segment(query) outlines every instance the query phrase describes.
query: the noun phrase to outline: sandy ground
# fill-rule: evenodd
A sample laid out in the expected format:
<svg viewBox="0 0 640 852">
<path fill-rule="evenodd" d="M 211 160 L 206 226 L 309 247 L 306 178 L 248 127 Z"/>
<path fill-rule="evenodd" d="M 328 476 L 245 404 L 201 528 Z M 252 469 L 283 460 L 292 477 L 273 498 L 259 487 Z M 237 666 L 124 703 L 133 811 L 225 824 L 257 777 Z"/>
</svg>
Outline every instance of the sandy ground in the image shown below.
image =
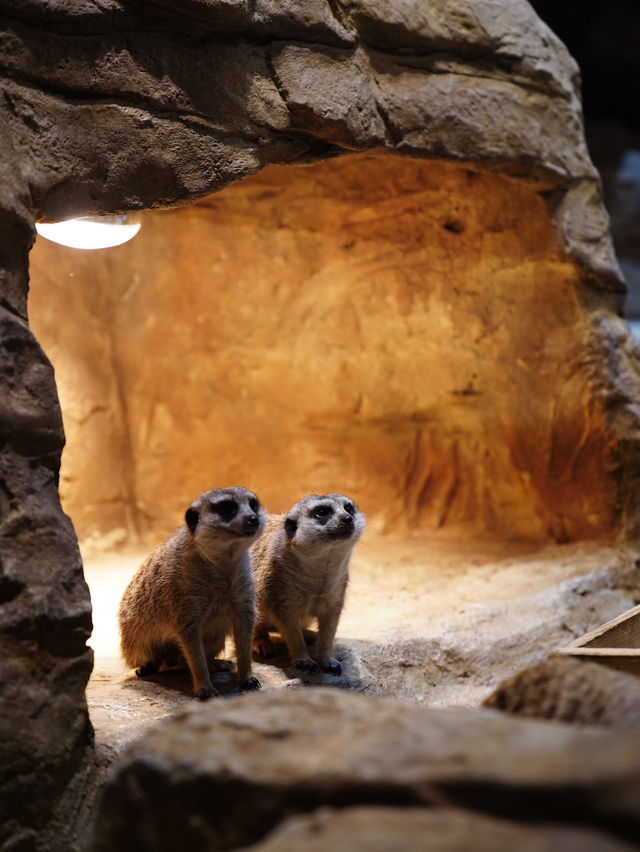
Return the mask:
<svg viewBox="0 0 640 852">
<path fill-rule="evenodd" d="M 352 561 L 349 593 L 338 631 L 338 637 L 377 642 L 392 642 L 394 636 L 404 639 L 421 636 L 431 619 L 465 612 L 482 603 L 520 598 L 571 578 L 611 568 L 629 561 L 629 555 L 613 548 L 584 544 L 535 549 L 528 545 L 440 541 L 436 539 L 392 539 L 365 534 Z M 116 752 L 154 723 L 192 702 L 189 674 L 171 672 L 142 680 L 126 669 L 119 655 L 116 613 L 120 598 L 129 580 L 149 550 L 129 549 L 119 552 L 83 554 L 94 610 L 94 632 L 90 643 L 95 651 L 95 668 L 87 690 L 90 712 L 98 743 Z M 255 670 L 264 687 L 300 685 L 282 668 L 257 664 Z M 234 689 L 234 675 L 219 673 L 214 680 L 223 694 Z"/>
</svg>

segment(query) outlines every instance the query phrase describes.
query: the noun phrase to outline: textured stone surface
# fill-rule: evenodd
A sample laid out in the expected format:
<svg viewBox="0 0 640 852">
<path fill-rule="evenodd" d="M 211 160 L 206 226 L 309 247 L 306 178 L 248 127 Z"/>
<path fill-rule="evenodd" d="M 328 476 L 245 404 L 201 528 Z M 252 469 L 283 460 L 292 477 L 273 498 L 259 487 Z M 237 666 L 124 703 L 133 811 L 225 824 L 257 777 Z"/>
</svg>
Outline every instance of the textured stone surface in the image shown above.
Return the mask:
<svg viewBox="0 0 640 852">
<path fill-rule="evenodd" d="M 33 849 L 34 830 L 42 827 L 69 777 L 79 764 L 91 736 L 84 691 L 91 670 L 92 652 L 85 646 L 91 627 L 89 596 L 83 577 L 78 547 L 70 521 L 61 511 L 57 489 L 57 473 L 64 439 L 52 368 L 23 320 L 17 284 L 26 295 L 25 261 L 29 242 L 12 245 L 17 262 L 5 266 L 7 288 L 0 312 L 0 371 L 3 383 L 0 405 L 0 644 L 0 845 L 11 836 L 16 848 Z M 13 217 L 14 227 L 2 232 L 0 240 L 4 257 L 11 252 L 7 242 L 31 231 L 23 219 Z"/>
<path fill-rule="evenodd" d="M 0 119 L 0 376 L 0 583 L 0 844 L 13 843 L 13 848 L 32 849 L 69 777 L 79 765 L 91 735 L 84 692 L 92 664 L 92 653 L 85 645 L 91 626 L 89 595 L 84 581 L 76 539 L 68 518 L 61 511 L 57 488 L 59 464 L 64 438 L 52 367 L 31 333 L 26 322 L 27 260 L 34 233 L 28 186 L 22 179 L 20 154 L 2 113 Z"/>
<path fill-rule="evenodd" d="M 334 361 L 321 382 L 337 397 L 302 412 L 305 433 L 282 434 L 258 421 L 275 410 L 264 384 L 280 386 L 286 399 L 271 424 L 290 422 L 291 395 L 298 392 L 296 381 L 282 381 L 283 363 L 271 357 L 269 366 L 227 346 L 213 371 L 191 370 L 187 383 L 208 390 L 194 405 L 184 385 L 184 370 L 171 384 L 166 405 L 152 402 L 139 414 L 132 403 L 146 375 L 128 376 L 139 355 L 112 327 L 128 321 L 119 299 L 108 300 L 109 332 L 99 327 L 93 363 L 72 365 L 82 389 L 80 407 L 69 419 L 97 426 L 69 452 L 118 455 L 97 498 L 101 517 L 81 524 L 84 534 L 115 526 L 137 534 L 163 521 L 144 497 L 155 473 L 174 457 L 176 469 L 164 483 L 177 505 L 193 497 L 193 430 L 189 435 L 190 453 L 175 447 L 184 405 L 192 407 L 204 455 L 217 461 L 214 473 L 237 476 L 251 468 L 279 509 L 293 498 L 274 493 L 272 474 L 256 465 L 254 448 L 237 460 L 224 437 L 228 419 L 254 420 L 263 458 L 288 441 L 306 461 L 301 474 L 317 482 L 334 478 L 313 453 L 327 454 L 318 432 L 339 406 L 344 427 L 343 395 L 356 410 L 338 465 L 356 487 L 393 472 L 394 484 L 373 492 L 413 527 L 479 519 L 480 528 L 508 529 L 510 536 L 562 540 L 617 534 L 637 514 L 636 405 L 617 375 L 596 368 L 607 344 L 600 329 L 611 320 L 620 278 L 611 249 L 599 184 L 582 138 L 577 68 L 561 44 L 524 2 L 474 4 L 349 3 L 189 2 L 178 15 L 169 0 L 138 11 L 118 4 L 3 3 L 6 18 L 2 39 L 6 122 L 39 218 L 179 203 L 210 192 L 271 163 L 317 160 L 350 150 L 373 148 L 458 163 L 460 207 L 441 223 L 437 263 L 428 249 L 410 267 L 405 244 L 394 257 L 369 258 L 358 296 L 368 310 L 371 284 L 397 300 L 396 323 L 382 325 L 395 342 L 408 337 L 404 400 L 380 392 L 398 379 L 398 371 L 367 340 L 358 352 L 380 399 L 367 409 L 368 381 L 351 368 L 356 353 L 344 351 L 327 316 Z M 345 332 L 358 345 L 366 334 L 358 302 L 347 304 L 353 269 L 344 247 L 340 269 L 318 269 L 303 278 L 329 296 L 336 316 L 351 321 Z M 483 243 L 463 215 L 470 191 L 463 176 L 484 194 L 489 176 L 482 171 L 518 179 L 487 195 L 516 222 L 527 222 L 518 248 L 492 240 L 505 226 L 473 199 Z M 428 266 L 444 291 L 436 308 L 471 324 L 465 368 L 456 370 L 457 327 L 415 296 L 418 289 L 430 293 Z M 205 334 L 220 305 L 203 302 L 202 266 L 191 275 Z M 260 283 L 259 297 L 282 311 L 281 270 Z M 309 337 L 303 321 L 308 285 L 293 273 L 303 305 L 287 319 L 298 340 Z M 451 259 L 462 260 L 467 245 L 480 247 L 484 266 L 473 259 L 455 275 Z M 273 333 L 286 344 L 287 324 L 277 315 L 275 332 L 250 344 L 272 349 Z M 80 513 L 92 502 L 86 485 L 68 488 Z M 181 332 L 169 358 L 181 368 L 189 333 Z M 452 373 L 430 390 L 421 377 L 450 366 Z M 237 265 L 206 263 L 234 282 Z M 358 442 L 380 461 L 380 472 L 363 462 Z M 227 321 L 243 337 L 246 307 Z M 222 413 L 210 436 L 204 424 L 212 407 Z M 304 249 L 292 263 L 308 270 L 310 257 Z M 230 373 L 257 374 L 238 388 Z M 96 386 L 85 394 L 87 369 L 97 374 Z M 545 227 L 544 247 L 527 241 Z M 342 220 L 331 212 L 326 220 L 336 233 Z M 636 354 L 626 363 L 638 383 Z M 283 217 L 267 203 L 263 216 Z M 115 291 L 132 298 L 130 282 Z M 524 302 L 508 303 L 509 295 L 523 293 Z M 286 257 L 286 243 L 276 245 L 278 258 Z M 593 326 L 594 309 L 600 310 L 603 323 Z M 141 304 L 135 294 L 130 303 L 140 316 Z M 381 298 L 377 311 L 392 314 Z M 304 365 L 314 352 L 297 354 Z M 503 202 L 513 192 L 521 204 Z M 393 191 L 403 197 L 403 181 Z"/>
<path fill-rule="evenodd" d="M 372 852 L 456 852 L 469 849 L 485 852 L 552 852 L 620 852 L 636 848 L 631 844 L 594 830 L 553 825 L 547 826 L 523 826 L 503 820 L 450 808 L 398 808 L 374 806 L 336 810 L 325 807 L 311 814 L 289 818 L 263 841 L 247 848 L 255 852 L 334 852 L 352 852 L 357 849 Z"/>
<path fill-rule="evenodd" d="M 514 179 L 514 193 L 535 192 L 536 218 L 526 220 L 525 234 L 550 226 L 565 254 L 549 249 L 554 271 L 516 256 L 516 276 L 488 267 L 475 281 L 528 290 L 530 317 L 549 297 L 536 299 L 536 288 L 556 288 L 552 323 L 535 340 L 545 358 L 523 357 L 513 350 L 512 376 L 527 404 L 510 395 L 518 417 L 515 430 L 501 429 L 498 454 L 511 455 L 513 478 L 499 505 L 524 500 L 524 516 L 502 526 L 519 535 L 524 526 L 535 537 L 569 538 L 637 530 L 637 361 L 614 309 L 621 279 L 610 246 L 598 183 L 582 138 L 575 66 L 558 40 L 539 22 L 526 2 L 438 3 L 310 2 L 194 0 L 124 4 L 115 0 L 0 0 L 0 306 L 3 312 L 1 501 L 3 669 L 0 684 L 8 708 L 1 721 L 21 737 L 2 736 L 8 770 L 2 791 L 4 834 L 26 849 L 47 817 L 53 791 L 61 791 L 80 754 L 88 730 L 82 688 L 91 663 L 84 645 L 90 616 L 74 535 L 59 506 L 56 483 L 63 437 L 51 368 L 26 327 L 27 259 L 35 218 L 56 219 L 81 214 L 187 203 L 274 163 L 316 161 L 357 149 L 382 148 L 413 157 L 443 160 L 465 168 L 459 175 L 485 173 Z M 491 486 L 491 462 L 472 495 L 463 488 L 468 465 L 454 432 L 426 444 L 415 429 L 399 446 L 399 455 L 412 455 L 417 473 L 396 487 L 408 496 L 404 514 L 412 523 L 441 522 L 464 515 L 471 497 L 480 505 Z M 124 446 L 124 468 L 112 472 L 103 504 L 112 524 L 124 504 L 123 526 L 134 530 L 155 518 L 155 506 L 140 505 L 130 467 L 139 433 L 133 433 L 118 371 L 119 351 L 109 338 L 111 367 L 99 374 L 105 391 L 88 394 L 87 413 L 121 430 L 94 443 L 96 453 Z M 416 338 L 426 330 L 406 306 L 423 297 L 408 272 L 393 321 L 402 316 Z M 161 426 L 151 467 L 191 438 Z M 461 408 L 476 395 L 472 376 L 443 386 Z M 537 392 L 540 373 L 560 374 L 572 393 Z M 367 298 L 384 301 L 386 286 L 364 265 Z M 384 439 L 370 444 L 370 457 L 386 467 L 394 456 Z M 490 317 L 483 324 L 499 339 L 511 328 L 509 317 Z M 243 411 L 236 397 L 222 393 L 219 408 L 235 410 L 234 433 Z M 366 413 L 393 434 L 403 432 L 373 406 Z M 237 364 L 224 339 L 216 352 L 231 374 Z M 573 517 L 574 470 L 583 470 L 577 514 Z M 420 360 L 415 385 L 427 384 L 428 369 Z M 450 234 L 460 233 L 458 215 L 442 223 Z M 413 412 L 438 431 L 428 409 L 413 408 Z M 349 371 L 340 379 L 347 399 L 353 400 Z M 570 350 L 555 348 L 570 326 Z M 102 411 L 105 394 L 115 401 L 114 413 Z M 429 515 L 432 482 L 437 483 L 432 519 Z M 481 317 L 483 297 L 469 293 Z M 440 465 L 450 472 L 434 479 L 430 471 Z M 488 442 L 483 439 L 472 454 L 474 463 Z M 160 385 L 158 368 L 144 378 Z M 491 385 L 504 379 L 494 366 Z M 382 371 L 379 388 L 394 377 Z M 528 328 L 518 328 L 525 350 Z M 322 439 L 313 416 L 310 431 Z M 197 337 L 191 322 L 182 333 Z M 157 419 L 171 422 L 160 406 Z M 307 310 L 316 304 L 307 290 Z M 549 475 L 555 489 L 543 489 Z M 150 305 L 136 306 L 144 317 Z"/>
<path fill-rule="evenodd" d="M 339 623 L 336 655 L 343 667 L 343 676 L 304 675 L 305 688 L 323 685 L 408 699 L 428 706 L 477 705 L 507 677 L 519 671 L 631 606 L 630 598 L 613 589 L 624 588 L 628 581 L 637 589 L 637 574 L 632 555 L 591 544 L 556 546 L 532 553 L 521 546 L 470 543 L 465 554 L 459 542 L 436 545 L 433 541 L 427 553 L 419 542 L 382 536 L 370 537 L 355 552 L 346 604 Z M 127 671 L 120 656 L 118 636 L 113 630 L 119 601 L 129 581 L 147 553 L 127 550 L 85 556 L 85 567 L 94 605 L 94 631 L 90 640 L 97 660 L 86 692 L 97 744 L 121 751 L 158 722 L 193 704 L 189 672 L 173 671 L 142 679 Z M 287 654 L 265 664 L 254 660 L 255 673 L 264 688 L 301 688 L 301 673 L 291 667 Z M 219 672 L 213 680 L 224 695 L 236 687 L 235 675 Z M 230 643 L 225 656 L 232 660 L 234 653 Z M 598 577 L 579 576 L 598 569 Z"/>
<path fill-rule="evenodd" d="M 609 538 L 621 522 L 616 496 L 620 471 L 611 467 L 607 408 L 594 398 L 590 363 L 598 360 L 596 339 L 585 345 L 592 323 L 579 271 L 562 251 L 545 203 L 533 189 L 512 179 L 436 163 L 387 156 L 357 155 L 299 168 L 271 167 L 190 208 L 146 215 L 140 234 L 131 243 L 108 252 L 80 253 L 39 239 L 32 253 L 31 321 L 37 335 L 56 366 L 68 440 L 62 468 L 62 499 L 82 538 L 112 530 L 166 537 L 194 496 L 216 483 L 245 482 L 273 512 L 285 510 L 300 494 L 336 490 L 354 494 L 371 520 L 392 531 L 465 527 L 477 534 L 542 541 Z"/>
<path fill-rule="evenodd" d="M 402 623 L 372 629 L 366 642 L 356 638 L 345 642 L 354 646 L 385 693 L 434 706 L 466 705 L 475 707 L 503 679 L 513 675 L 524 667 L 543 661 L 551 651 L 563 646 L 633 606 L 633 599 L 613 589 L 611 575 L 605 571 L 567 580 L 530 595 L 508 600 L 480 602 L 464 605 L 458 613 L 438 618 L 424 617 L 429 610 L 428 600 L 411 612 L 405 613 Z M 539 571 L 546 571 L 542 560 Z"/>
<path fill-rule="evenodd" d="M 164 850 L 180 845 L 194 849 L 229 849 L 259 840 L 288 814 L 325 806 L 386 805 L 461 806 L 496 816 L 517 815 L 518 819 L 602 828 L 626 838 L 636 837 L 640 826 L 640 734 L 572 727 L 512 718 L 487 711 L 426 710 L 389 699 L 353 695 L 338 690 L 318 689 L 262 693 L 200 708 L 156 728 L 123 756 L 105 791 L 98 818 L 96 850 Z"/>
<path fill-rule="evenodd" d="M 605 666 L 577 659 L 552 657 L 544 662 L 519 672 L 499 685 L 485 701 L 483 705 L 518 715 L 613 727 L 640 727 L 640 678 L 610 669 Z"/>
<path fill-rule="evenodd" d="M 589 184 L 597 192 L 597 177 L 588 158 L 581 129 L 577 68 L 562 45 L 525 2 L 489 2 L 480 9 L 466 0 L 426 7 L 414 2 L 287 3 L 190 2 L 177 13 L 167 1 L 137 11 L 113 1 L 99 5 L 3 1 L 0 8 L 7 16 L 2 51 L 8 119 L 21 151 L 38 211 L 53 217 L 105 209 L 155 205 L 209 192 L 274 160 L 322 156 L 333 145 L 394 147 L 403 151 L 470 162 L 540 180 L 552 186 Z M 597 254 L 612 281 L 618 274 L 606 232 L 588 235 L 587 266 Z M 585 234 L 562 221 L 560 230 L 569 247 L 579 247 Z M 227 41 L 230 30 L 241 37 L 231 47 Z"/>
</svg>

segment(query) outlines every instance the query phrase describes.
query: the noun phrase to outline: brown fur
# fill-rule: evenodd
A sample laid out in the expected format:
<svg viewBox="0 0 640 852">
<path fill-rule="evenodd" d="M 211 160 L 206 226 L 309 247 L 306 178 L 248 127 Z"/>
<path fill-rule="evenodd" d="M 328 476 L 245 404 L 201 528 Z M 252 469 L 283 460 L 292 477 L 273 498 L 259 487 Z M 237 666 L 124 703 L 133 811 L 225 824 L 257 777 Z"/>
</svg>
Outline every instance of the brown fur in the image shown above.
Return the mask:
<svg viewBox="0 0 640 852">
<path fill-rule="evenodd" d="M 278 631 L 287 645 L 293 665 L 300 669 L 313 672 L 323 671 L 336 675 L 341 674 L 341 666 L 333 656 L 333 644 L 348 582 L 348 568 L 352 551 L 365 526 L 365 518 L 349 498 L 339 494 L 331 494 L 323 496 L 312 495 L 295 504 L 286 515 L 271 516 L 268 520 L 265 534 L 250 550 L 255 583 L 258 614 L 254 636 L 254 650 L 258 656 L 265 658 L 275 655 L 275 647 L 269 636 L 269 629 Z M 318 623 L 317 645 L 311 654 L 305 643 L 304 628 L 309 626 L 315 618 Z"/>
<path fill-rule="evenodd" d="M 261 685 L 251 674 L 251 639 L 255 613 L 254 593 L 247 549 L 261 532 L 264 524 L 264 514 L 254 494 L 243 488 L 210 490 L 199 496 L 185 513 L 187 525 L 180 527 L 171 538 L 152 553 L 132 579 L 123 596 L 119 610 L 122 654 L 127 664 L 136 669 L 139 676 L 156 672 L 162 664 L 171 665 L 186 661 L 192 676 L 195 695 L 203 700 L 218 694 L 211 681 L 209 670 L 224 647 L 226 635 L 233 633 L 235 643 L 239 684 L 242 689 L 256 689 Z"/>
</svg>

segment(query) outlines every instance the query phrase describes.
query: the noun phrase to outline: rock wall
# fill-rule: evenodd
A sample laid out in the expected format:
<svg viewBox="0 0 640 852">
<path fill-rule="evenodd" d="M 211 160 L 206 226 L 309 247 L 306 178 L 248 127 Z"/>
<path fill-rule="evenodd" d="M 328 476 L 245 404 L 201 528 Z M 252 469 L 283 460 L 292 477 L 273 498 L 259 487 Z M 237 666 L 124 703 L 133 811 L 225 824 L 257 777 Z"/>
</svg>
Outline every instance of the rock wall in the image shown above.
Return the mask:
<svg viewBox="0 0 640 852">
<path fill-rule="evenodd" d="M 107 534 L 114 528 L 159 539 L 176 525 L 194 496 L 213 485 L 240 482 L 255 490 L 271 510 L 284 510 L 308 491 L 354 493 L 372 521 L 392 531 L 464 528 L 478 535 L 560 541 L 610 537 L 620 530 L 614 471 L 608 471 L 612 440 L 602 402 L 594 394 L 589 358 L 597 356 L 584 342 L 591 328 L 582 272 L 562 248 L 538 185 L 442 163 L 363 153 L 303 167 L 272 166 L 187 209 L 146 214 L 141 234 L 124 247 L 100 252 L 77 252 L 40 239 L 32 254 L 31 322 L 56 367 L 68 440 L 62 471 L 61 497 L 82 538 Z"/>
<path fill-rule="evenodd" d="M 588 525 L 606 534 L 637 527 L 638 463 L 637 360 L 614 306 L 622 287 L 596 178 L 583 141 L 575 62 L 525 2 L 455 0 L 446 4 L 360 0 L 300 3 L 265 0 L 157 0 L 134 5 L 112 0 L 0 0 L 0 170 L 2 358 L 2 599 L 2 768 L 2 838 L 19 848 L 35 848 L 52 804 L 80 757 L 88 728 L 82 689 L 91 665 L 85 641 L 89 626 L 89 607 L 73 532 L 59 505 L 56 486 L 63 435 L 51 367 L 31 335 L 26 318 L 27 260 L 34 220 L 187 203 L 274 163 L 313 162 L 356 150 L 383 148 L 402 156 L 443 161 L 520 182 L 543 195 L 526 201 L 540 211 L 543 198 L 548 213 L 533 229 L 552 224 L 567 259 L 546 245 L 550 279 L 522 266 L 522 280 L 545 290 L 560 280 L 559 322 L 579 321 L 568 337 L 578 366 L 568 412 L 562 400 L 544 394 L 556 413 L 546 417 L 542 438 L 547 441 L 554 422 L 567 424 L 551 457 L 565 471 L 565 459 L 592 445 L 603 478 Z M 410 272 L 401 276 L 390 324 L 394 333 L 414 295 Z M 458 371 L 452 354 L 453 368 L 442 387 L 461 392 L 454 410 L 473 394 L 466 367 Z M 511 467 L 522 469 L 541 442 L 515 434 L 504 439 L 522 450 Z M 118 397 L 114 423 L 125 409 L 124 377 L 111 370 L 104 391 Z M 370 455 L 392 463 L 384 423 L 375 425 Z M 419 464 L 422 478 L 405 484 L 412 495 L 429 491 L 428 465 Z M 435 501 L 463 513 L 469 499 L 445 497 Z M 374 303 L 383 293 L 360 287 L 356 298 Z M 530 499 L 524 516 L 549 525 Z M 481 309 L 482 298 L 465 290 L 462 301 Z M 369 392 L 363 412 L 373 417 L 377 395 Z M 538 426 L 524 403 L 517 421 Z M 527 394 L 536 392 L 537 378 L 525 370 Z M 422 501 L 412 496 L 407 514 L 420 515 Z M 595 477 L 587 462 L 582 487 L 589 488 Z M 158 440 L 169 434 L 160 408 Z M 366 475 L 347 454 L 353 477 Z M 454 298 L 442 289 L 438 300 L 446 307 Z M 458 229 L 458 216 L 448 222 L 452 240 Z M 344 290 L 333 291 L 338 308 L 344 305 Z M 131 454 L 139 437 L 128 430 Z M 537 490 L 535 466 L 528 487 Z M 521 498 L 521 482 L 508 499 Z M 125 498 L 132 484 L 122 475 Z M 110 337 L 111 358 L 120 351 Z M 444 455 L 453 457 L 449 437 Z M 415 458 L 423 451 L 413 440 Z"/>
<path fill-rule="evenodd" d="M 80 762 L 91 737 L 84 690 L 92 665 L 92 651 L 85 645 L 91 629 L 90 605 L 75 534 L 68 517 L 61 510 L 57 489 L 59 464 L 64 438 L 52 367 L 31 333 L 26 318 L 27 268 L 28 252 L 33 239 L 33 213 L 10 138 L 0 116 L 0 287 L 0 373 L 3 379 L 0 400 L 0 732 L 0 845 L 28 850 L 35 848 L 38 831 L 45 825 L 64 786 Z"/>
</svg>

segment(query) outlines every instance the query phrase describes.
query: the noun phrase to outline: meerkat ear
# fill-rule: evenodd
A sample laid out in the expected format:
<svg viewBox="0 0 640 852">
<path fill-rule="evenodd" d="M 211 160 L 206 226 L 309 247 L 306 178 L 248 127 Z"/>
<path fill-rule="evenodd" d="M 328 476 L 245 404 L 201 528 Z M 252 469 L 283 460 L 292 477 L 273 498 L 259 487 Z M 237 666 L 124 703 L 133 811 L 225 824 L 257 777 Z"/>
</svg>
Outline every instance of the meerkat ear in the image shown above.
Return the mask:
<svg viewBox="0 0 640 852">
<path fill-rule="evenodd" d="M 296 519 L 288 516 L 285 520 L 284 525 L 285 531 L 287 536 L 290 541 L 294 538 L 297 528 L 298 524 Z"/>
<path fill-rule="evenodd" d="M 198 523 L 199 518 L 199 514 L 197 510 L 192 506 L 186 511 L 185 517 L 186 523 L 192 535 L 194 534 Z"/>
</svg>

